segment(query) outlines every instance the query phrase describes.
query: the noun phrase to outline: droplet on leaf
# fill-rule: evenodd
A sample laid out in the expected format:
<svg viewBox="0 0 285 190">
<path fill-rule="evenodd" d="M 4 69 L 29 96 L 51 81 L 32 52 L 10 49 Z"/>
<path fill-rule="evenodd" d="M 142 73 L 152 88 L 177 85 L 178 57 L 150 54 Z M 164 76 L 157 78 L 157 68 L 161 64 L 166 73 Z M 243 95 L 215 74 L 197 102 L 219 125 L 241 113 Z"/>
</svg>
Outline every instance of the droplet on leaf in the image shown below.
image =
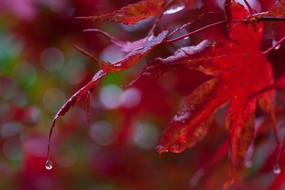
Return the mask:
<svg viewBox="0 0 285 190">
<path fill-rule="evenodd" d="M 184 9 L 186 7 L 183 5 L 179 5 L 177 6 L 178 5 L 174 6 L 171 7 L 162 14 L 167 15 L 168 15 L 176 13 Z"/>
<path fill-rule="evenodd" d="M 47 170 L 51 170 L 53 167 L 53 163 L 49 160 L 48 159 L 45 163 L 45 167 Z"/>
<path fill-rule="evenodd" d="M 281 169 L 280 165 L 276 164 L 278 165 L 274 165 L 273 168 L 273 173 L 276 174 L 280 174 L 282 170 Z"/>
<path fill-rule="evenodd" d="M 281 45 L 280 44 L 273 49 L 277 50 L 280 49 Z"/>
<path fill-rule="evenodd" d="M 177 114 L 176 114 L 173 119 L 173 121 L 177 122 L 184 123 L 190 115 L 190 113 L 188 112 L 181 112 Z"/>
<path fill-rule="evenodd" d="M 278 45 L 273 49 L 277 50 L 281 48 L 281 44 Z M 274 40 L 272 42 L 272 46 L 275 46 L 277 42 L 278 41 Z"/>
</svg>

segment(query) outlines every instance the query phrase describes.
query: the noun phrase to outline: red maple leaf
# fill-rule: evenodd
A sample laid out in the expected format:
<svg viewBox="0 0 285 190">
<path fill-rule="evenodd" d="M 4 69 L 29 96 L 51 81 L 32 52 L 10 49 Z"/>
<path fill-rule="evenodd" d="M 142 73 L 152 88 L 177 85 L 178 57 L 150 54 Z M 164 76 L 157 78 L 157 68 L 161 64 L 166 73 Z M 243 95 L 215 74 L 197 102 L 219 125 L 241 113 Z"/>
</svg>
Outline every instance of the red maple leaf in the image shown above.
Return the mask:
<svg viewBox="0 0 285 190">
<path fill-rule="evenodd" d="M 209 124 L 215 111 L 228 103 L 225 125 L 229 129 L 231 176 L 234 182 L 239 176 L 240 172 L 243 167 L 245 154 L 249 146 L 253 142 L 255 135 L 254 121 L 255 119 L 255 111 L 258 105 L 267 113 L 273 113 L 275 93 L 273 89 L 263 90 L 274 84 L 272 69 L 270 64 L 265 57 L 265 53 L 260 50 L 260 43 L 263 33 L 263 24 L 259 23 L 249 24 L 251 16 L 242 5 L 233 2 L 227 5 L 227 19 L 213 24 L 211 26 L 229 22 L 229 39 L 220 38 L 214 41 L 205 40 L 196 46 L 184 47 L 175 52 L 173 56 L 168 57 L 164 59 L 160 58 L 153 61 L 150 66 L 146 67 L 142 74 L 151 74 L 157 67 L 160 72 L 164 66 L 170 67 L 174 66 L 185 65 L 192 69 L 198 70 L 205 74 L 212 76 L 213 78 L 205 82 L 193 91 L 184 101 L 179 112 L 174 116 L 173 120 L 164 132 L 157 149 L 160 153 L 165 152 L 170 152 L 179 153 L 193 146 L 204 138 L 208 132 Z M 54 118 L 50 134 L 50 138 L 57 119 L 62 116 L 83 97 L 89 93 L 100 79 L 109 73 L 125 70 L 136 64 L 142 59 L 154 48 L 159 44 L 172 42 L 175 40 L 165 40 L 170 36 L 167 31 L 163 31 L 157 36 L 149 35 L 144 38 L 134 42 L 123 42 L 109 36 L 105 33 L 99 30 L 95 30 L 110 38 L 110 40 L 120 47 L 123 51 L 127 53 L 123 59 L 113 63 L 107 63 L 100 60 L 88 52 L 78 47 L 77 50 L 98 64 L 101 70 L 96 73 L 93 79 L 78 91 L 63 105 Z M 127 24 L 132 24 L 150 16 L 158 16 L 165 8 L 166 1 L 163 2 L 163 7 L 156 11 L 145 9 L 152 3 L 158 3 L 162 1 L 155 2 L 146 0 L 125 7 L 112 13 L 97 17 L 87 17 L 94 19 L 111 20 Z M 168 1 L 167 2 L 176 3 L 180 1 Z M 182 39 L 184 35 L 177 38 Z M 136 12 L 137 9 L 142 12 Z"/>
<path fill-rule="evenodd" d="M 218 108 L 228 103 L 225 122 L 230 134 L 230 151 L 231 177 L 236 178 L 244 165 L 244 156 L 249 146 L 254 139 L 255 133 L 254 123 L 256 106 L 259 105 L 265 112 L 273 112 L 274 91 L 269 91 L 248 100 L 250 95 L 272 84 L 273 80 L 272 67 L 260 49 L 260 43 L 263 32 L 263 24 L 260 23 L 253 25 L 242 23 L 231 23 L 229 35 L 231 40 L 221 39 L 214 42 L 204 41 L 195 47 L 185 47 L 176 52 L 174 56 L 169 57 L 165 59 L 159 59 L 156 63 L 160 62 L 162 65 L 173 66 L 181 64 L 185 64 L 206 74 L 213 76 L 213 79 L 207 81 L 197 88 L 185 99 L 179 112 L 174 116 L 173 120 L 164 132 L 157 149 L 160 153 L 169 152 L 179 153 L 193 146 L 204 138 L 207 133 L 208 128 L 211 117 Z M 244 20 L 249 14 L 241 4 L 233 3 L 231 8 L 232 12 L 232 18 L 235 20 Z"/>
<path fill-rule="evenodd" d="M 118 61 L 113 63 L 109 63 L 102 61 L 98 59 L 90 53 L 76 46 L 75 47 L 77 50 L 98 64 L 101 69 L 97 72 L 91 80 L 85 85 L 71 96 L 59 110 L 56 114 L 53 119 L 52 124 L 50 131 L 49 137 L 48 154 L 50 153 L 50 143 L 53 130 L 58 119 L 63 116 L 76 104 L 83 98 L 87 96 L 93 89 L 98 82 L 106 75 L 111 72 L 116 72 L 120 71 L 125 70 L 136 64 L 141 60 L 153 49 L 164 41 L 168 33 L 167 31 L 163 31 L 156 36 L 151 35 L 137 41 L 131 42 L 120 42 L 122 46 L 122 50 L 128 52 L 125 57 Z"/>
<path fill-rule="evenodd" d="M 136 3 L 130 4 L 118 10 L 113 11 L 113 12 L 97 16 L 79 17 L 76 18 L 83 19 L 91 20 L 96 21 L 94 20 L 109 21 L 116 22 L 126 24 L 134 24 L 149 17 L 154 16 L 161 16 L 162 13 L 168 8 L 179 9 L 183 9 L 184 7 L 191 8 L 195 7 L 195 4 L 199 2 L 198 1 L 196 2 L 192 0 L 143 0 Z"/>
</svg>

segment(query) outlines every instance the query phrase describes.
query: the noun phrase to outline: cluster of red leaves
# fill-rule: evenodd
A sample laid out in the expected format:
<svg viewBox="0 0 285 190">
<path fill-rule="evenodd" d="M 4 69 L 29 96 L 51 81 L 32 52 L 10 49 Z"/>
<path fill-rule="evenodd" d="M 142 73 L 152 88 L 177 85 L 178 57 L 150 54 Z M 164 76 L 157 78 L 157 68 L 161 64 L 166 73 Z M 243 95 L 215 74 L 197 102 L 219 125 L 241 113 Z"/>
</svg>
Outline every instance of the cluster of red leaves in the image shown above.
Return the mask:
<svg viewBox="0 0 285 190">
<path fill-rule="evenodd" d="M 174 33 L 166 30 L 154 36 L 152 30 L 145 38 L 132 42 L 122 42 L 97 29 L 93 30 L 106 36 L 126 53 L 125 57 L 115 63 L 108 63 L 98 59 L 90 53 L 76 46 L 77 50 L 98 64 L 100 69 L 89 82 L 74 94 L 61 108 L 54 117 L 50 133 L 50 138 L 57 119 L 65 114 L 73 106 L 89 94 L 97 83 L 105 76 L 112 72 L 124 71 L 135 65 L 159 45 L 165 45 L 191 35 L 205 28 L 220 24 L 227 23 L 229 32 L 226 38 L 222 37 L 204 40 L 195 46 L 188 46 L 180 48 L 172 55 L 166 58 L 156 58 L 148 63 L 138 77 L 155 75 L 165 70 L 177 67 L 181 65 L 191 69 L 198 70 L 212 78 L 199 86 L 184 100 L 180 109 L 164 132 L 157 147 L 158 153 L 169 152 L 179 153 L 203 140 L 207 133 L 214 113 L 224 105 L 228 104 L 225 119 L 225 125 L 229 132 L 230 174 L 230 184 L 237 181 L 244 166 L 245 154 L 255 138 L 256 132 L 254 125 L 255 113 L 258 106 L 275 121 L 274 111 L 275 87 L 284 87 L 284 78 L 274 83 L 272 68 L 266 57 L 270 50 L 262 52 L 260 48 L 264 25 L 260 22 L 273 16 L 277 18 L 284 15 L 284 2 L 282 1 L 275 5 L 270 11 L 263 13 L 257 13 L 248 6 L 249 12 L 241 5 L 235 2 L 225 1 L 226 19 L 172 40 L 169 37 Z M 126 6 L 121 9 L 104 15 L 88 17 L 78 17 L 81 19 L 111 21 L 126 24 L 134 24 L 151 16 L 161 17 L 164 11 L 170 7 L 180 6 L 189 7 L 194 6 L 194 2 L 185 0 L 169 1 L 164 0 L 156 1 L 145 0 Z M 282 39 L 276 43 L 281 44 Z"/>
<path fill-rule="evenodd" d="M 193 0 L 158 0 L 154 1 L 150 0 L 143 0 L 145 1 L 140 1 L 136 3 L 128 5 L 119 10 L 115 11 L 111 13 L 105 14 L 99 16 L 79 17 L 78 18 L 82 19 L 93 20 L 93 21 L 97 20 L 106 21 L 106 20 L 126 24 L 134 24 L 142 20 L 152 16 L 158 16 L 164 13 L 162 11 L 169 7 L 176 7 L 181 6 L 185 7 L 190 8 L 194 7 L 195 2 L 194 4 Z"/>
</svg>

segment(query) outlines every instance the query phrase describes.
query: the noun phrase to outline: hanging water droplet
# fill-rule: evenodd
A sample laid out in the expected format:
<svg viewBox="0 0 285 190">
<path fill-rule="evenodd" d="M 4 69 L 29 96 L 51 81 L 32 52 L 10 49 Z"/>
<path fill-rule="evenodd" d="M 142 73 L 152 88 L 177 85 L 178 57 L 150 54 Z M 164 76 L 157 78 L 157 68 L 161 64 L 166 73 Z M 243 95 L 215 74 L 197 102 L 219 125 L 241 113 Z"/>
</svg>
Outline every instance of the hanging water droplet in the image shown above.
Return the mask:
<svg viewBox="0 0 285 190">
<path fill-rule="evenodd" d="M 48 159 L 45 163 L 45 167 L 47 170 L 51 170 L 53 167 L 53 163 L 49 160 Z"/>
<path fill-rule="evenodd" d="M 280 174 L 281 172 L 281 170 L 280 165 L 277 165 L 273 166 L 273 173 L 276 174 Z"/>
</svg>

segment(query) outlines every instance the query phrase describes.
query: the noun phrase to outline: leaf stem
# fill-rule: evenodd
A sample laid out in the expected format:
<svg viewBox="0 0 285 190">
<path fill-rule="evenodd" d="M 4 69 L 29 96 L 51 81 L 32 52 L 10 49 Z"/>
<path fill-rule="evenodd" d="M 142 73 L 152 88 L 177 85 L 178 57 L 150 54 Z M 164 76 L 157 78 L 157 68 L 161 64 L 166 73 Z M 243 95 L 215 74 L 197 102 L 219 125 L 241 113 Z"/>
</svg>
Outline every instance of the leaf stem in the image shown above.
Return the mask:
<svg viewBox="0 0 285 190">
<path fill-rule="evenodd" d="M 197 18 L 192 21 L 190 21 L 175 29 L 168 34 L 167 37 L 169 37 L 173 35 L 179 31 L 189 26 L 206 15 L 209 14 L 214 14 L 214 12 L 208 12 L 200 14 Z"/>
<path fill-rule="evenodd" d="M 277 41 L 275 45 L 272 46 L 266 50 L 262 52 L 264 55 L 267 55 L 282 43 L 285 41 L 285 36 L 284 36 L 279 40 Z"/>
<path fill-rule="evenodd" d="M 161 12 L 155 19 L 154 23 L 149 31 L 147 36 L 149 36 L 153 35 L 153 33 L 158 24 L 164 13 L 169 7 L 173 4 L 174 0 L 168 0 L 165 5 L 163 10 Z"/>
<path fill-rule="evenodd" d="M 114 37 L 109 34 L 108 33 L 96 28 L 87 28 L 89 29 L 84 29 L 83 32 L 95 32 L 100 34 L 109 40 L 116 45 L 120 47 L 122 47 L 124 42 L 123 42 L 120 40 Z"/>
<path fill-rule="evenodd" d="M 106 63 L 101 60 L 100 60 L 87 51 L 74 44 L 73 43 L 73 47 L 79 52 L 87 57 L 92 61 L 96 63 L 97 63 L 100 68 L 100 69 L 105 70 L 106 70 L 106 67 L 107 63 Z"/>
<path fill-rule="evenodd" d="M 166 39 L 164 43 L 170 43 L 175 42 L 188 37 L 199 32 L 204 30 L 218 25 L 223 24 L 227 22 L 227 20 L 224 20 L 220 21 L 210 24 L 198 29 L 183 35 L 173 39 L 167 40 Z"/>
</svg>

